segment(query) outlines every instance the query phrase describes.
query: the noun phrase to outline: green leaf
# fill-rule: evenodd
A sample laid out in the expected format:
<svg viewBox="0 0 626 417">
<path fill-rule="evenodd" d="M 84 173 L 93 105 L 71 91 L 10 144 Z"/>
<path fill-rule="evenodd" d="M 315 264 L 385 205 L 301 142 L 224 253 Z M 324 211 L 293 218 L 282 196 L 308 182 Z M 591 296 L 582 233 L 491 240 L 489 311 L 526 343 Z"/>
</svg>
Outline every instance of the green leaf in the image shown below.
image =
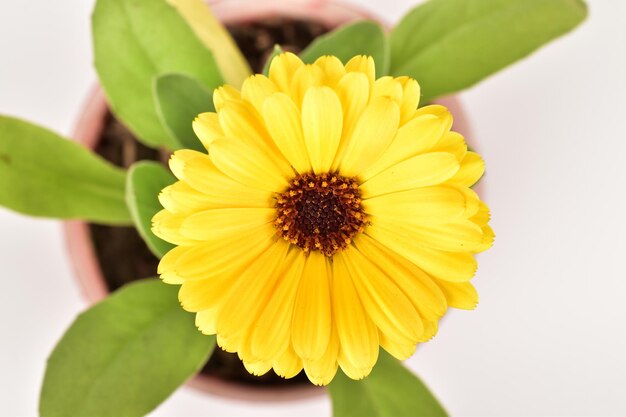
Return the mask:
<svg viewBox="0 0 626 417">
<path fill-rule="evenodd" d="M 196 36 L 192 30 L 175 9 L 164 0 L 97 0 L 92 20 L 95 64 L 101 82 L 113 111 L 143 142 L 152 147 L 164 146 L 172 148 L 176 145 L 166 130 L 161 124 L 153 102 L 152 92 L 154 77 L 166 73 L 183 73 L 193 77 L 210 91 L 222 83 L 222 78 L 212 54 Z"/>
<path fill-rule="evenodd" d="M 177 287 L 167 285 L 155 279 L 148 279 L 127 285 L 77 317 L 53 351 L 48 361 L 41 394 L 39 410 L 42 417 L 65 416 L 71 417 L 92 416 L 132 417 L 145 415 L 168 397 L 172 392 L 200 369 L 208 358 L 214 347 L 214 337 L 204 336 L 195 328 L 193 315 L 182 310 L 177 299 Z"/>
<path fill-rule="evenodd" d="M 268 76 L 271 63 L 276 56 L 281 54 L 284 52 L 281 46 L 277 44 L 276 44 L 273 49 L 272 53 L 267 59 L 264 65 L 263 72 L 264 75 Z"/>
<path fill-rule="evenodd" d="M 216 61 L 223 75 L 224 79 L 227 83 L 239 88 L 243 82 L 252 72 L 246 59 L 234 40 L 226 29 L 221 23 L 213 14 L 204 0 L 166 0 L 173 5 L 189 25 L 197 36 L 209 50 L 213 52 Z"/>
<path fill-rule="evenodd" d="M 137 229 L 149 248 L 159 259 L 175 246 L 159 238 L 152 233 L 151 228 L 151 220 L 154 215 L 163 208 L 158 199 L 159 194 L 163 188 L 174 183 L 177 179 L 164 167 L 160 163 L 144 161 L 133 164 L 128 173 L 126 188 L 126 201 L 134 222 Z"/>
<path fill-rule="evenodd" d="M 409 75 L 419 81 L 425 101 L 472 86 L 479 81 L 531 53 L 541 46 L 571 30 L 584 20 L 587 14 L 585 3 L 581 0 L 432 0 L 412 10 L 404 17 L 390 35 L 391 55 L 391 75 Z"/>
<path fill-rule="evenodd" d="M 320 36 L 309 45 L 300 55 L 301 59 L 306 63 L 312 63 L 321 56 L 326 55 L 332 55 L 336 56 L 345 64 L 353 57 L 357 55 L 365 55 L 372 56 L 376 64 L 376 75 L 378 77 L 388 74 L 388 52 L 387 41 L 383 29 L 379 24 L 369 21 L 359 21 L 357 22 L 343 26 L 327 34 Z"/>
<path fill-rule="evenodd" d="M 125 172 L 109 163 L 78 144 L 61 137 L 46 129 L 11 117 L 0 116 L 0 205 L 24 214 L 67 219 L 82 219 L 97 223 L 114 224 L 131 224 L 131 217 L 124 200 Z"/>
<path fill-rule="evenodd" d="M 211 91 L 206 88 L 193 78 L 182 74 L 165 74 L 155 78 L 153 93 L 156 108 L 161 121 L 176 144 L 174 149 L 186 148 L 206 152 L 206 150 L 198 139 L 193 130 L 192 123 L 195 117 L 200 113 L 214 110 Z"/>
<path fill-rule="evenodd" d="M 338 372 L 329 387 L 334 417 L 434 417 L 447 416 L 447 413 L 424 384 L 398 361 L 381 349 L 378 362 L 368 377 L 360 381 L 355 381 Z"/>
</svg>

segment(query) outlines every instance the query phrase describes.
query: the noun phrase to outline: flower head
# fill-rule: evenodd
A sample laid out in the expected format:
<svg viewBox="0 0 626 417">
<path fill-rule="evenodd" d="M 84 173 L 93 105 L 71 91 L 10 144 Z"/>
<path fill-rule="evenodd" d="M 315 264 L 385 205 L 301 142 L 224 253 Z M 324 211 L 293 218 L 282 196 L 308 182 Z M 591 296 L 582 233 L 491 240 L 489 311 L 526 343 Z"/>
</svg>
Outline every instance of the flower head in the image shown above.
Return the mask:
<svg viewBox="0 0 626 417">
<path fill-rule="evenodd" d="M 478 154 L 468 151 L 462 135 L 451 131 L 452 117 L 445 107 L 432 105 L 417 109 L 421 87 L 409 77 L 376 77 L 371 57 L 357 56 L 344 65 L 336 58 L 328 55 L 307 66 L 296 56 L 287 52 L 273 59 L 268 77 L 254 74 L 244 82 L 241 92 L 227 85 L 214 92 L 215 112 L 199 114 L 192 126 L 209 153 L 184 150 L 175 152 L 169 164 L 179 181 L 163 190 L 159 199 L 165 208 L 153 218 L 153 232 L 177 246 L 162 258 L 158 271 L 165 282 L 180 285 L 179 299 L 185 309 L 196 313 L 196 324 L 203 333 L 216 334 L 219 347 L 238 354 L 250 372 L 261 375 L 272 369 L 287 379 L 303 369 L 314 384 L 329 384 L 339 367 L 355 380 L 367 376 L 376 362 L 380 346 L 401 360 L 413 354 L 417 343 L 427 341 L 436 333 L 438 321 L 449 307 L 472 309 L 477 303 L 477 293 L 469 282 L 476 270 L 475 254 L 490 247 L 494 236 L 488 224 L 489 209 L 470 188 L 484 174 L 484 164 Z"/>
</svg>

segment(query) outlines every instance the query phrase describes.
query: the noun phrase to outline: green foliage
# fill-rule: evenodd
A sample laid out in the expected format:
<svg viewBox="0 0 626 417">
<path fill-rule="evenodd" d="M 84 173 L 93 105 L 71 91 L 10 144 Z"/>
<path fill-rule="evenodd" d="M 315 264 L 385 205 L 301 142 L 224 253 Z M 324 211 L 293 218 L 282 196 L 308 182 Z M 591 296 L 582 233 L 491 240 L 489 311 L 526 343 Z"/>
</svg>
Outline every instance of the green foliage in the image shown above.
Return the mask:
<svg viewBox="0 0 626 417">
<path fill-rule="evenodd" d="M 14 118 L 0 116 L 0 205 L 25 214 L 66 219 L 84 219 L 95 223 L 116 224 L 129 224 L 132 220 L 124 202 L 125 171 L 115 167 L 81 146 L 45 129 Z"/>
<path fill-rule="evenodd" d="M 158 195 L 163 188 L 175 182 L 175 177 L 164 167 L 158 163 L 145 161 L 134 164 L 130 169 L 128 173 L 126 188 L 126 201 L 136 228 L 146 243 L 149 248 L 159 259 L 175 246 L 163 240 L 153 234 L 151 230 L 151 219 L 162 207 L 158 199 Z"/>
<path fill-rule="evenodd" d="M 155 108 L 152 95 L 153 81 L 156 76 L 167 73 L 182 73 L 195 77 L 209 92 L 222 83 L 222 78 L 212 54 L 196 36 L 192 30 L 175 9 L 164 0 L 98 0 L 92 17 L 95 66 L 113 112 L 148 146 L 174 148 L 176 144 L 161 123 Z"/>
<path fill-rule="evenodd" d="M 145 415 L 170 395 L 173 391 L 201 368 L 214 348 L 214 338 L 203 335 L 195 328 L 192 315 L 182 310 L 177 299 L 177 287 L 167 285 L 155 279 L 149 279 L 128 285 L 80 315 L 74 322 L 55 348 L 48 361 L 40 401 L 40 413 L 41 417 L 64 416 L 72 417 L 91 416 L 133 417 Z"/>
<path fill-rule="evenodd" d="M 420 82 L 425 101 L 469 87 L 488 76 L 526 56 L 541 46 L 576 27 L 588 14 L 583 0 L 431 0 L 408 13 L 390 34 L 391 58 L 391 75 L 409 75 Z"/>
<path fill-rule="evenodd" d="M 319 57 L 325 55 L 335 55 L 345 64 L 351 58 L 357 55 L 368 55 L 373 57 L 376 64 L 376 75 L 378 77 L 388 74 L 388 64 L 389 60 L 387 42 L 383 29 L 379 24 L 369 21 L 359 21 L 341 27 L 327 34 L 320 36 L 309 45 L 305 50 L 301 52 L 300 56 L 305 63 L 312 63 Z"/>
<path fill-rule="evenodd" d="M 272 60 L 278 55 L 279 55 L 284 52 L 280 45 L 276 44 L 273 49 L 272 53 L 267 59 L 264 65 L 263 72 L 264 75 L 268 76 L 269 74 L 269 70 Z"/>
<path fill-rule="evenodd" d="M 175 143 L 175 149 L 186 148 L 206 152 L 204 148 L 192 129 L 192 122 L 197 115 L 203 112 L 214 111 L 211 90 L 206 89 L 203 85 L 193 78 L 182 74 L 164 74 L 155 79 L 153 92 L 156 109 L 161 121 Z"/>
<path fill-rule="evenodd" d="M 177 10 L 202 43 L 212 52 L 225 82 L 237 88 L 240 87 L 244 80 L 251 75 L 251 70 L 248 63 L 232 37 L 228 31 L 212 13 L 205 0 L 165 0 Z"/>
<path fill-rule="evenodd" d="M 340 372 L 335 377 L 329 387 L 334 417 L 442 417 L 447 416 L 446 412 L 424 384 L 398 361 L 381 349 L 378 362 L 368 377 L 360 381 L 353 381 Z"/>
</svg>

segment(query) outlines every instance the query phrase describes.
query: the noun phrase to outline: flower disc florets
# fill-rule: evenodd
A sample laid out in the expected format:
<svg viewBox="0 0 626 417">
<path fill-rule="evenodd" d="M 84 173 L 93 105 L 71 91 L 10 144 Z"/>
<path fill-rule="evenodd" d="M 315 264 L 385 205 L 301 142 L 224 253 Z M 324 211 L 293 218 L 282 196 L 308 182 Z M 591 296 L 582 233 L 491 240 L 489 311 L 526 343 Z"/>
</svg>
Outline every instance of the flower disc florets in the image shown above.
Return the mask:
<svg viewBox="0 0 626 417">
<path fill-rule="evenodd" d="M 343 177 L 335 174 L 319 174 L 307 173 L 296 177 L 285 192 L 278 195 L 276 201 L 277 218 L 274 223 L 280 235 L 289 242 L 301 248 L 307 253 L 312 250 L 317 250 L 329 257 L 348 246 L 351 242 L 354 235 L 363 231 L 368 219 L 361 205 L 361 196 L 356 179 Z"/>
</svg>

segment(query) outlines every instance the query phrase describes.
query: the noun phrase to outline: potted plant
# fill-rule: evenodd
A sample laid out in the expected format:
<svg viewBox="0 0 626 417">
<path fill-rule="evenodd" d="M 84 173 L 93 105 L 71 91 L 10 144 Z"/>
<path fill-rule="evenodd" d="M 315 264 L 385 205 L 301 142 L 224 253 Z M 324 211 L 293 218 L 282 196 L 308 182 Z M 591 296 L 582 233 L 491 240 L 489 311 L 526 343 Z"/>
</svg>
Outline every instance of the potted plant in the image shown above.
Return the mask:
<svg viewBox="0 0 626 417">
<path fill-rule="evenodd" d="M 80 220 L 68 224 L 68 242 L 81 274 L 91 280 L 89 297 L 94 301 L 125 282 L 93 281 L 93 276 L 119 276 L 119 267 L 136 261 L 136 256 L 103 258 L 117 226 L 133 226 L 160 262 L 158 272 L 165 284 L 153 278 L 127 284 L 77 318 L 50 356 L 41 396 L 41 415 L 144 415 L 204 366 L 216 345 L 239 356 L 250 375 L 300 376 L 306 384 L 328 385 L 335 415 L 442 415 L 446 412 L 424 385 L 397 361 L 413 354 L 416 344 L 432 338 L 447 307 L 474 309 L 478 296 L 469 281 L 476 269 L 474 255 L 492 245 L 488 208 L 471 188 L 485 171 L 481 156 L 467 149 L 464 138 L 452 129 L 452 115 L 445 107 L 428 103 L 470 86 L 576 26 L 587 15 L 583 2 L 570 0 L 528 1 L 433 0 L 412 10 L 388 32 L 372 20 L 361 20 L 335 27 L 360 14 L 332 3 L 312 3 L 299 9 L 278 2 L 274 9 L 233 8 L 226 2 L 214 8 L 238 40 L 242 50 L 200 0 L 97 0 L 93 18 L 95 63 L 112 117 L 97 92 L 76 135 L 101 155 L 117 155 L 113 162 L 131 167 L 127 171 L 43 128 L 8 117 L 0 117 L 0 204 L 25 214 Z M 283 16 L 279 29 L 304 27 L 309 33 L 298 46 L 272 37 L 268 19 Z M 92 235 L 103 274 L 98 270 L 88 236 Z M 148 259 L 146 276 L 156 275 Z M 247 50 L 243 38 L 255 45 Z"/>
</svg>

